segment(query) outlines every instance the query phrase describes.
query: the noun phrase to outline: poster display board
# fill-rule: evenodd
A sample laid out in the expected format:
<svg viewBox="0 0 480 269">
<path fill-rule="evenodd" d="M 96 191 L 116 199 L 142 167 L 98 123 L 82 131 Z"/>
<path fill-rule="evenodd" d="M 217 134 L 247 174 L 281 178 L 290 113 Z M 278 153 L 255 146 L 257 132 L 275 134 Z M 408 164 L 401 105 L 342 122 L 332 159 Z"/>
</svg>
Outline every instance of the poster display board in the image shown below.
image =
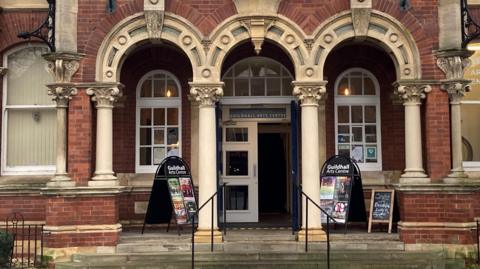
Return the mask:
<svg viewBox="0 0 480 269">
<path fill-rule="evenodd" d="M 368 232 L 371 232 L 372 223 L 388 223 L 389 227 L 388 228 L 388 233 L 391 233 L 393 213 L 394 197 L 394 190 L 372 190 L 368 228 Z"/>
<path fill-rule="evenodd" d="M 185 161 L 179 157 L 175 156 L 165 158 L 157 169 L 155 176 L 142 230 L 144 233 L 145 224 L 156 224 L 165 223 L 170 224 L 173 212 L 178 230 L 178 225 L 188 224 L 191 219 L 191 215 L 196 213 L 197 207 L 193 185 L 190 170 Z"/>
<path fill-rule="evenodd" d="M 320 205 L 336 222 L 345 224 L 346 230 L 348 221 L 366 221 L 366 211 L 363 196 L 363 190 L 359 168 L 353 160 L 345 156 L 339 155 L 335 155 L 327 160 L 322 167 L 320 181 L 321 185 L 320 194 Z M 327 219 L 325 214 L 322 214 L 322 222 L 326 223 Z"/>
</svg>

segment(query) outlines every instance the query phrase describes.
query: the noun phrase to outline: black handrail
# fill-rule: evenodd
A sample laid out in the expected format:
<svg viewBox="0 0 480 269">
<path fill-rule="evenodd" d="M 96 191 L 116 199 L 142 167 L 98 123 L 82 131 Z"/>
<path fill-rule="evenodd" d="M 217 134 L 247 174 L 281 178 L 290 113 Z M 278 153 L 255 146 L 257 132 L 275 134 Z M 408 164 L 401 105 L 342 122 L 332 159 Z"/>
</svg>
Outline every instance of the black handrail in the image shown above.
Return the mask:
<svg viewBox="0 0 480 269">
<path fill-rule="evenodd" d="M 479 225 L 479 220 L 476 220 L 476 231 L 477 247 L 477 264 L 480 264 L 480 242 Z"/>
<path fill-rule="evenodd" d="M 214 216 L 214 199 L 222 189 L 223 203 L 223 232 L 226 236 L 226 217 L 225 198 L 225 194 L 226 182 L 222 186 L 218 187 L 216 192 L 199 207 L 195 212 L 195 213 L 190 216 L 191 220 L 191 228 L 192 236 L 191 243 L 192 241 L 191 252 L 191 268 L 194 269 L 195 261 L 194 255 L 195 249 L 194 245 L 195 243 L 194 235 L 195 231 L 195 216 L 198 215 L 201 210 L 211 201 L 211 253 L 214 249 L 214 232 L 213 228 Z"/>
<path fill-rule="evenodd" d="M 336 224 L 336 220 L 329 214 L 323 209 L 305 193 L 303 192 L 302 187 L 302 185 L 298 186 L 294 184 L 294 188 L 295 187 L 300 191 L 301 197 L 305 196 L 306 200 L 305 211 L 306 211 L 305 222 L 305 252 L 308 252 L 308 220 L 309 212 L 308 207 L 310 202 L 316 207 L 323 213 L 326 215 L 327 219 L 327 229 L 326 233 L 327 241 L 327 268 L 330 269 L 330 218 Z"/>
</svg>

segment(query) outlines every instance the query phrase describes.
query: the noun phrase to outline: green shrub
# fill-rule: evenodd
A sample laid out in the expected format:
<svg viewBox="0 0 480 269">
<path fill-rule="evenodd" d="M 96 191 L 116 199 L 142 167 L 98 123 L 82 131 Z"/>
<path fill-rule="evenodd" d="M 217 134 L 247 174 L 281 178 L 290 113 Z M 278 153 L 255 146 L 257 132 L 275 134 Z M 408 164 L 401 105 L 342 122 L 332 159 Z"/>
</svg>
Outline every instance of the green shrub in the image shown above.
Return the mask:
<svg viewBox="0 0 480 269">
<path fill-rule="evenodd" d="M 9 266 L 14 243 L 14 240 L 12 235 L 8 233 L 1 231 L 0 232 L 0 268 L 4 268 L 8 266 Z"/>
</svg>

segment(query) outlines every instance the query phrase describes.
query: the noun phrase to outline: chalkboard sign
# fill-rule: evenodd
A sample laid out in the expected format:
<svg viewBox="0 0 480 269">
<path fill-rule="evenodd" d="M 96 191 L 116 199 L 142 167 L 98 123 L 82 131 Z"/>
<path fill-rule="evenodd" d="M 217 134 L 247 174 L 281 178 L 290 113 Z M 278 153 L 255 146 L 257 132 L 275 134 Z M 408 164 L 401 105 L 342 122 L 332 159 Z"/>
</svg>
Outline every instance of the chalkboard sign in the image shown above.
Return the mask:
<svg viewBox="0 0 480 269">
<path fill-rule="evenodd" d="M 196 212 L 197 208 L 191 176 L 190 170 L 187 164 L 182 158 L 175 156 L 171 156 L 163 160 L 156 172 L 148 205 L 142 230 L 144 233 L 145 224 L 157 224 L 166 223 L 170 226 L 170 222 L 173 212 L 178 230 L 178 225 L 189 224 L 190 216 Z M 167 232 L 169 227 L 168 225 Z"/>
<path fill-rule="evenodd" d="M 370 214 L 368 230 L 370 234 L 372 223 L 389 223 L 388 233 L 391 233 L 392 219 L 393 215 L 394 195 L 394 190 L 372 190 L 371 202 L 370 209 Z"/>
</svg>

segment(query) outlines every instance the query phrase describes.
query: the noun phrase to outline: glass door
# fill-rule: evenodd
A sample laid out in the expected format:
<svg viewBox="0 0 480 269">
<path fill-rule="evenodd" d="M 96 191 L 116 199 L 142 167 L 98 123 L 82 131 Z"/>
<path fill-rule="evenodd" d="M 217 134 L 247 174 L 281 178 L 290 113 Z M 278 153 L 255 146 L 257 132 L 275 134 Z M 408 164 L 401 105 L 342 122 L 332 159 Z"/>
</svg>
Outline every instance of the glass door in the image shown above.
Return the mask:
<svg viewBox="0 0 480 269">
<path fill-rule="evenodd" d="M 222 178 L 223 182 L 227 184 L 226 189 L 226 193 L 225 206 L 227 214 L 227 222 L 258 222 L 258 165 L 257 140 L 258 136 L 257 127 L 257 122 L 238 122 L 234 125 L 223 126 L 223 173 Z"/>
</svg>

